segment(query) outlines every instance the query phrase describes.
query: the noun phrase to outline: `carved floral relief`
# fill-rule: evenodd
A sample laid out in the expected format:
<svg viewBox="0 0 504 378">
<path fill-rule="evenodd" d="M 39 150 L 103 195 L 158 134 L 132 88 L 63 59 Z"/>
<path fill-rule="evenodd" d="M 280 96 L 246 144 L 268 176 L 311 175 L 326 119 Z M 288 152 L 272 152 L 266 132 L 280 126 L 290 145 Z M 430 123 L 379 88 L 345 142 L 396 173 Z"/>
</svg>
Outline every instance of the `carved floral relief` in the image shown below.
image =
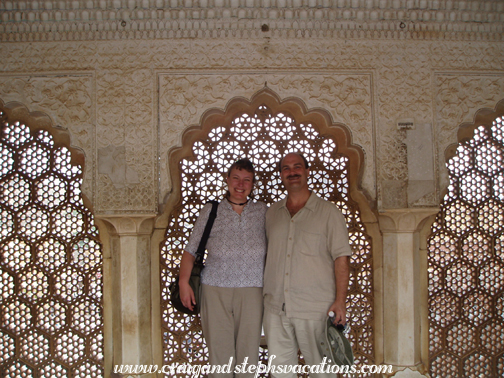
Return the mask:
<svg viewBox="0 0 504 378">
<path fill-rule="evenodd" d="M 437 71 L 452 70 L 471 70 L 475 71 L 488 70 L 502 70 L 504 58 L 504 49 L 501 43 L 494 43 L 478 41 L 460 42 L 455 42 L 441 41 L 437 43 L 429 43 L 430 48 L 429 58 L 432 63 L 432 69 Z"/>
<path fill-rule="evenodd" d="M 379 182 L 378 199 L 380 206 L 387 208 L 400 208 L 407 207 L 407 184 L 408 179 L 407 150 L 405 143 L 406 132 L 397 129 L 398 121 L 404 119 L 412 119 L 414 123 L 428 123 L 431 112 L 429 56 L 428 44 L 420 43 L 412 46 L 407 42 L 384 45 L 382 52 L 379 56 L 379 64 L 377 68 L 377 85 L 378 131 L 376 140 L 378 153 L 378 178 Z M 436 206 L 435 196 L 430 206 Z"/>
<path fill-rule="evenodd" d="M 198 124 L 205 111 L 214 108 L 223 109 L 234 96 L 249 98 L 266 85 L 277 93 L 280 98 L 297 97 L 309 108 L 323 108 L 329 111 L 335 122 L 343 123 L 351 130 L 353 142 L 363 147 L 366 157 L 362 185 L 372 197 L 382 201 L 385 207 L 403 206 L 404 190 L 408 175 L 404 132 L 397 131 L 397 119 L 412 118 L 417 122 L 433 123 L 438 169 L 444 172 L 444 149 L 456 141 L 456 131 L 461 123 L 470 121 L 478 109 L 493 106 L 504 97 L 501 71 L 504 52 L 502 44 L 490 42 L 317 39 L 317 43 L 305 38 L 279 38 L 273 33 L 262 33 L 263 38 L 219 39 L 182 39 L 8 43 L 0 43 L 1 64 L 0 97 L 5 101 L 20 101 L 32 110 L 39 110 L 51 116 L 56 123 L 71 130 L 72 144 L 86 151 L 86 170 L 84 188 L 98 212 L 155 212 L 170 190 L 169 174 L 166 162 L 168 149 L 181 144 L 180 138 L 185 128 Z M 114 155 L 122 147 L 121 157 L 112 180 L 108 172 L 113 167 L 100 168 L 100 159 Z M 434 196 L 422 205 L 436 206 L 440 200 Z M 442 177 L 439 187 L 445 186 L 445 173 Z M 162 185 L 158 188 L 158 170 Z M 93 175 L 100 178 L 93 182 Z"/>
<path fill-rule="evenodd" d="M 154 83 L 150 70 L 129 69 L 131 70 L 104 70 L 98 74 L 97 87 L 98 98 L 97 103 L 98 113 L 97 139 L 100 148 L 98 154 L 100 186 L 99 191 L 100 195 L 96 205 L 97 211 L 155 212 L 157 204 L 156 182 L 157 154 L 153 116 Z"/>
</svg>

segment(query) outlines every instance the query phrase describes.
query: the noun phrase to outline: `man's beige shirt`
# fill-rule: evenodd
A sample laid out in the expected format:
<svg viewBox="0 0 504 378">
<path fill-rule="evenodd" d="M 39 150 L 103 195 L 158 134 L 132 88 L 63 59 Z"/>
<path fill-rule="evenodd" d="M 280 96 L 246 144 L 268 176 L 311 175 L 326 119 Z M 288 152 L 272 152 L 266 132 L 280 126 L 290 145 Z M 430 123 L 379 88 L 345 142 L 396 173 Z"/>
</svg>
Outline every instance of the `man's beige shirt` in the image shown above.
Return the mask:
<svg viewBox="0 0 504 378">
<path fill-rule="evenodd" d="M 305 319 L 323 320 L 336 297 L 334 266 L 334 260 L 341 256 L 350 256 L 351 252 L 345 218 L 333 203 L 324 200 L 312 193 L 304 207 L 292 218 L 286 206 L 286 199 L 279 201 L 271 206 L 266 215 L 266 228 L 268 243 L 268 247 L 264 277 L 264 305 L 267 310 L 290 317 Z"/>
</svg>

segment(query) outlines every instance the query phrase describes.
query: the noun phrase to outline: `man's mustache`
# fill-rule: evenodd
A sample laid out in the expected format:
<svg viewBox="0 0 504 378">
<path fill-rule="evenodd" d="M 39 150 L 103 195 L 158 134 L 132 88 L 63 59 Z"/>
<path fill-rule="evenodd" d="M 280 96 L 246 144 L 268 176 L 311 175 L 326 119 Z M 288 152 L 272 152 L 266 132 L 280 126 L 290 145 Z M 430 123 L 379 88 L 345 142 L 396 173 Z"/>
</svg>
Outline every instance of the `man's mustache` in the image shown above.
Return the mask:
<svg viewBox="0 0 504 378">
<path fill-rule="evenodd" d="M 291 175 L 287 176 L 287 179 L 295 178 L 299 178 L 302 176 L 298 174 L 294 174 L 296 175 Z"/>
</svg>

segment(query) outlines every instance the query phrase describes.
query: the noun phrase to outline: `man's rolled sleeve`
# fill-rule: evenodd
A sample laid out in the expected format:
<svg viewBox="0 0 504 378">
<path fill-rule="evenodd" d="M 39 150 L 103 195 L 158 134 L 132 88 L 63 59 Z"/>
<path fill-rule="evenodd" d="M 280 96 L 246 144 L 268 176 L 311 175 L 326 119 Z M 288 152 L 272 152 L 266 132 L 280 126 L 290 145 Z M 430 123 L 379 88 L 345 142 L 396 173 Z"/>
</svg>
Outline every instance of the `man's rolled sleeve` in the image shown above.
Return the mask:
<svg viewBox="0 0 504 378">
<path fill-rule="evenodd" d="M 330 212 L 328 226 L 327 249 L 330 253 L 334 261 L 339 257 L 344 256 L 351 256 L 352 252 L 349 243 L 349 235 L 348 230 L 346 226 L 346 220 L 341 212 L 334 206 L 336 210 Z"/>
</svg>

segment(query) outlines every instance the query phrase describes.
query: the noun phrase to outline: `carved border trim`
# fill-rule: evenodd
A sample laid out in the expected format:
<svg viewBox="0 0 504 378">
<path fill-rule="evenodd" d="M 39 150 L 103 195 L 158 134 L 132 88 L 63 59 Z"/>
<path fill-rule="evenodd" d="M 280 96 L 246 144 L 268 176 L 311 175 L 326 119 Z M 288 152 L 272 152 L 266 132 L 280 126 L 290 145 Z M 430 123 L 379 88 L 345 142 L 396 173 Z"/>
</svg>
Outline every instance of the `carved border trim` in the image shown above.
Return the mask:
<svg viewBox="0 0 504 378">
<path fill-rule="evenodd" d="M 256 38 L 269 37 L 298 39 L 309 38 L 403 39 L 436 40 L 467 40 L 504 41 L 504 4 L 499 2 L 481 1 L 470 2 L 402 0 L 385 1 L 381 0 L 344 1 L 302 0 L 140 0 L 60 1 L 27 1 L 19 2 L 0 0 L 0 42 L 86 40 L 218 38 Z"/>
<path fill-rule="evenodd" d="M 468 30 L 456 31 L 447 31 L 445 26 L 425 24 L 414 27 L 409 30 L 400 30 L 398 25 L 386 23 L 367 24 L 363 25 L 349 24 L 346 28 L 344 23 L 333 25 L 329 28 L 323 27 L 308 29 L 295 28 L 270 30 L 267 34 L 259 30 L 249 29 L 224 29 L 216 27 L 209 29 L 202 28 L 197 26 L 193 28 L 181 28 L 175 23 L 164 27 L 145 30 L 145 25 L 133 27 L 129 30 L 125 30 L 117 25 L 119 21 L 105 27 L 97 27 L 105 30 L 82 30 L 82 25 L 73 24 L 63 25 L 62 29 L 70 29 L 66 31 L 48 31 L 24 32 L 4 31 L 0 30 L 0 42 L 29 42 L 126 40 L 189 39 L 198 38 L 203 39 L 226 38 L 250 39 L 265 38 L 299 39 L 316 38 L 328 38 L 367 40 L 371 39 L 390 40 L 428 40 L 500 42 L 504 40 L 504 31 L 472 31 Z M 44 29 L 43 25 L 35 26 L 29 29 Z M 466 29 L 475 29 L 468 25 L 461 25 Z"/>
</svg>

